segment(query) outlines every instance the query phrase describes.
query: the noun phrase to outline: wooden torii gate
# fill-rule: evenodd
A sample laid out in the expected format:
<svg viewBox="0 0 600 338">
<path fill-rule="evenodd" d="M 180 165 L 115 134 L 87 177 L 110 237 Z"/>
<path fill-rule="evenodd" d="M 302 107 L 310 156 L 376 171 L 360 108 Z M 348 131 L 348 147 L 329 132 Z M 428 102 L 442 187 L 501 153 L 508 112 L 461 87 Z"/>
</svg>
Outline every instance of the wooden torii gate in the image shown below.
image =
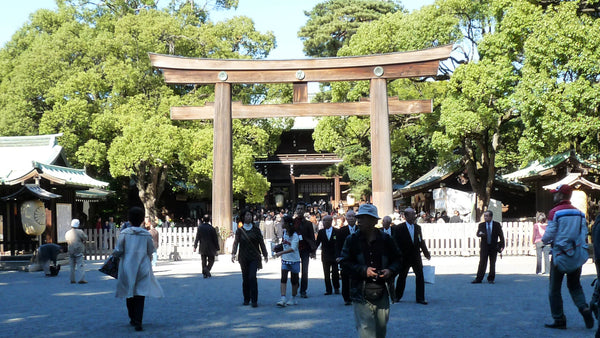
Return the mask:
<svg viewBox="0 0 600 338">
<path fill-rule="evenodd" d="M 213 225 L 230 228 L 232 221 L 232 118 L 261 118 L 278 117 L 370 115 L 371 133 L 371 157 L 373 202 L 378 208 L 380 217 L 393 213 L 391 162 L 389 130 L 389 114 L 432 113 L 432 100 L 400 101 L 396 98 L 387 98 L 387 79 L 394 79 L 437 75 L 439 62 L 449 57 L 452 47 L 448 45 L 424 50 L 366 56 L 284 60 L 254 60 L 189 58 L 169 55 L 149 54 L 152 65 L 162 71 L 167 84 L 215 84 L 215 103 L 200 107 L 171 107 L 171 118 L 177 120 L 214 119 L 212 206 Z M 308 103 L 307 82 L 355 81 L 370 80 L 370 100 L 347 103 Z M 245 105 L 231 102 L 231 84 L 239 83 L 293 83 L 293 104 Z"/>
</svg>

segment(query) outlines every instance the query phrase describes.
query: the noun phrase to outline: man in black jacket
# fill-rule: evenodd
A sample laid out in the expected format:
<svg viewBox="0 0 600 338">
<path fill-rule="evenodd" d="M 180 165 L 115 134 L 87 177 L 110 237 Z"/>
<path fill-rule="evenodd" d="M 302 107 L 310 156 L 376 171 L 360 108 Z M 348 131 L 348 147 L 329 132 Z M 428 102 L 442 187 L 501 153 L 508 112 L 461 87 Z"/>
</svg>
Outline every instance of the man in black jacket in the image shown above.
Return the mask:
<svg viewBox="0 0 600 338">
<path fill-rule="evenodd" d="M 351 209 L 346 212 L 345 217 L 348 225 L 340 228 L 338 232 L 336 244 L 336 253 L 337 259 L 335 260 L 339 263 L 341 260 L 341 254 L 346 238 L 351 234 L 357 231 L 356 220 L 355 212 Z M 346 306 L 352 304 L 350 297 L 350 275 L 348 270 L 344 270 L 342 265 L 341 270 L 341 283 L 342 295 Z"/>
<path fill-rule="evenodd" d="M 425 299 L 425 294 L 423 270 L 423 266 L 421 256 L 421 250 L 428 260 L 432 258 L 422 237 L 421 227 L 416 222 L 416 211 L 409 207 L 404 212 L 406 221 L 396 226 L 396 229 L 392 231 L 396 243 L 403 254 L 402 266 L 398 275 L 395 291 L 395 301 L 397 302 L 402 298 L 405 287 L 407 275 L 411 267 L 415 275 L 416 289 L 416 302 L 420 304 L 427 305 L 428 303 Z"/>
<path fill-rule="evenodd" d="M 391 237 L 384 234 L 374 227 L 379 219 L 376 206 L 370 204 L 362 204 L 356 216 L 358 222 L 359 230 L 348 237 L 342 250 L 342 258 L 341 262 L 343 269 L 349 272 L 351 276 L 351 285 L 350 296 L 353 302 L 356 327 L 360 337 L 385 337 L 390 305 L 389 295 L 386 289 L 386 281 L 390 276 L 399 271 L 400 265 L 400 252 Z"/>
<path fill-rule="evenodd" d="M 309 263 L 310 258 L 316 258 L 316 245 L 313 224 L 304 217 L 304 207 L 302 204 L 298 204 L 294 216 L 294 224 L 296 231 L 300 237 L 299 250 L 301 261 L 301 270 L 300 293 L 301 298 L 307 298 Z"/>
<path fill-rule="evenodd" d="M 211 270 L 215 260 L 215 257 L 220 249 L 217 234 L 214 228 L 210 223 L 210 216 L 206 213 L 202 219 L 202 223 L 198 227 L 194 245 L 194 252 L 199 244 L 199 252 L 201 256 L 202 264 L 202 273 L 205 279 L 211 277 Z"/>
<path fill-rule="evenodd" d="M 321 244 L 321 258 L 323 267 L 325 286 L 326 290 L 325 295 L 332 295 L 332 283 L 335 290 L 335 294 L 339 294 L 339 277 L 338 264 L 336 260 L 336 248 L 337 232 L 338 230 L 332 227 L 333 218 L 329 215 L 325 215 L 322 220 L 324 228 L 318 231 L 316 242 L 317 247 Z"/>
<path fill-rule="evenodd" d="M 505 241 L 501 225 L 499 222 L 493 221 L 493 215 L 492 211 L 488 210 L 484 212 L 484 222 L 481 222 L 478 226 L 477 236 L 480 237 L 480 259 L 476 278 L 471 282 L 474 284 L 481 283 L 483 279 L 487 266 L 487 262 L 489 261 L 490 266 L 487 280 L 489 284 L 494 284 L 495 280 L 495 265 L 498 252 L 500 252 L 504 249 Z"/>
</svg>

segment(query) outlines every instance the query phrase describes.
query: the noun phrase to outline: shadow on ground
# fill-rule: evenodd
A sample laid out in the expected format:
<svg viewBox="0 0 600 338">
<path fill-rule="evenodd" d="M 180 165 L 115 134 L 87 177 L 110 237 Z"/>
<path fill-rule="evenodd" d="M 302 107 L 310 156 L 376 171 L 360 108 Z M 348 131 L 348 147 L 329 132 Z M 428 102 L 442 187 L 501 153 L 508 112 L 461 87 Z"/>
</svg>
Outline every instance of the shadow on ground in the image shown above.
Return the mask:
<svg viewBox="0 0 600 338">
<path fill-rule="evenodd" d="M 299 305 L 282 308 L 274 306 L 279 297 L 279 273 L 274 270 L 259 272 L 259 308 L 242 305 L 240 272 L 215 271 L 212 278 L 204 279 L 200 273 L 158 267 L 157 275 L 167 297 L 160 299 L 147 298 L 144 316 L 144 336 L 219 337 L 343 337 L 356 336 L 352 306 L 345 306 L 340 295 L 323 296 L 324 286 L 321 278 L 310 278 L 308 299 L 299 299 Z M 559 337 L 592 337 L 595 330 L 586 330 L 581 317 L 572 303 L 565 284 L 562 290 L 569 330 L 557 331 L 543 328 L 543 323 L 551 320 L 547 298 L 548 278 L 536 275 L 516 274 L 497 275 L 496 284 L 470 284 L 473 274 L 436 275 L 436 285 L 426 285 L 427 306 L 415 304 L 414 276 L 409 276 L 404 298 L 400 303 L 391 305 L 388 337 L 528 337 L 538 336 Z M 0 337 L 97 336 L 127 336 L 136 334 L 128 323 L 125 301 L 114 297 L 116 281 L 96 271 L 100 263 L 88 263 L 87 285 L 69 284 L 68 269 L 55 278 L 46 278 L 39 274 L 16 272 L 0 272 L 0 293 L 3 299 L 3 305 L 0 311 Z M 582 282 L 586 296 L 590 299 L 592 276 L 582 276 Z"/>
</svg>

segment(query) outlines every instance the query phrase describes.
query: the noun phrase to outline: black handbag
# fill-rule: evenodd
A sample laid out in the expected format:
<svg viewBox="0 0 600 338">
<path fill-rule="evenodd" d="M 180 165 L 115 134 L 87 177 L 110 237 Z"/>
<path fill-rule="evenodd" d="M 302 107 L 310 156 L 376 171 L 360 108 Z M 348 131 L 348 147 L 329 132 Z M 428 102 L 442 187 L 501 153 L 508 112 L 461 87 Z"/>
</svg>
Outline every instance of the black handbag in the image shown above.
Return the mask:
<svg viewBox="0 0 600 338">
<path fill-rule="evenodd" d="M 283 244 L 282 243 L 275 245 L 273 248 L 273 252 L 278 253 L 283 251 Z"/>
<path fill-rule="evenodd" d="M 99 271 L 112 277 L 116 279 L 118 278 L 118 272 L 119 260 L 121 259 L 115 257 L 111 255 L 105 262 L 101 268 L 100 267 Z"/>
<path fill-rule="evenodd" d="M 366 283 L 364 287 L 364 298 L 369 301 L 376 301 L 380 299 L 384 296 L 385 290 L 385 285 L 378 284 L 374 283 Z"/>
</svg>

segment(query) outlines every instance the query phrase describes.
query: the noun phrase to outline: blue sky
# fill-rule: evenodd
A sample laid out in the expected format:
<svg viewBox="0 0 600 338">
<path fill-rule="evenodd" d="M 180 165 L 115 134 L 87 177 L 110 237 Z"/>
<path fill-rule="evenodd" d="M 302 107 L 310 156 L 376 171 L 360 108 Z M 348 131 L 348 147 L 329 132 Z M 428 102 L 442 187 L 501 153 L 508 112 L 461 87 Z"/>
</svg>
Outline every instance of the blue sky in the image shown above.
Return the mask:
<svg viewBox="0 0 600 338">
<path fill-rule="evenodd" d="M 304 10 L 310 10 L 317 4 L 325 0 L 240 0 L 237 10 L 211 13 L 211 20 L 217 21 L 237 15 L 246 15 L 253 19 L 256 29 L 262 32 L 273 31 L 276 36 L 277 48 L 271 52 L 268 59 L 280 59 L 303 58 L 302 43 L 297 36 L 298 29 L 305 24 L 307 18 L 304 14 Z M 26 0 L 4 1 L 0 15 L 0 47 L 4 45 L 21 26 L 29 19 L 29 15 L 42 8 L 51 9 L 57 8 L 54 0 Z M 428 4 L 432 4 L 435 0 L 406 0 L 402 2 L 407 9 L 412 10 Z M 167 4 L 169 0 L 161 0 L 160 4 Z"/>
</svg>

